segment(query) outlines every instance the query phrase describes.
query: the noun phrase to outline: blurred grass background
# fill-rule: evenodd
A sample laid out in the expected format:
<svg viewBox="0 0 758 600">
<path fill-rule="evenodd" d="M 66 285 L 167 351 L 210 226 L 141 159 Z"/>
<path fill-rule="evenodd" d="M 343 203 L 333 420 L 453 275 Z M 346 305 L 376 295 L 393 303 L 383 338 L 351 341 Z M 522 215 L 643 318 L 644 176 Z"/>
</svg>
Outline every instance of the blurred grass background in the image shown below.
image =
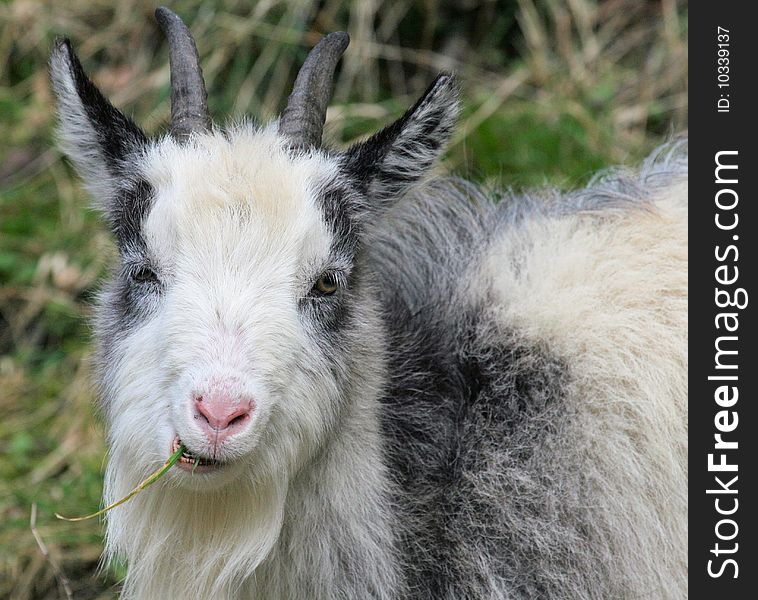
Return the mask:
<svg viewBox="0 0 758 600">
<path fill-rule="evenodd" d="M 635 163 L 664 138 L 687 128 L 687 4 L 676 0 L 386 0 L 260 0 L 253 2 L 238 0 L 166 0 L 190 25 L 198 44 L 215 118 L 250 114 L 269 119 L 282 109 L 298 67 L 309 49 L 325 31 L 347 30 L 353 39 L 337 78 L 333 105 L 328 114 L 327 136 L 340 145 L 375 130 L 401 114 L 441 69 L 455 71 L 461 79 L 465 109 L 443 168 L 477 181 L 518 188 L 549 183 L 564 188 L 583 184 L 596 170 L 615 163 Z M 167 49 L 153 18 L 153 0 L 0 0 L 0 415 L 0 599 L 115 598 L 120 570 L 96 575 L 101 546 L 101 524 L 94 522 L 71 524 L 54 520 L 53 511 L 82 515 L 99 505 L 104 452 L 103 433 L 92 406 L 87 318 L 93 293 L 113 253 L 109 238 L 53 141 L 54 110 L 45 62 L 55 34 L 69 35 L 89 73 L 116 105 L 153 133 L 164 127 L 169 115 Z M 37 505 L 36 540 L 29 525 L 33 502 Z"/>
</svg>

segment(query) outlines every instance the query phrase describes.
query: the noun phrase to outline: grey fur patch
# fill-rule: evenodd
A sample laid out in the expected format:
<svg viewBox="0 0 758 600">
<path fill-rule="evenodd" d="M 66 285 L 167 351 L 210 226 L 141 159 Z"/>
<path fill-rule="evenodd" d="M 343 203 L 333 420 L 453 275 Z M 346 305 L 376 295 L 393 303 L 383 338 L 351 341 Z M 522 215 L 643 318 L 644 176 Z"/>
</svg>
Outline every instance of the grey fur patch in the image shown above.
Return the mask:
<svg viewBox="0 0 758 600">
<path fill-rule="evenodd" d="M 614 169 L 593 180 L 585 189 L 564 195 L 550 190 L 532 195 L 503 194 L 496 205 L 473 185 L 455 180 L 438 180 L 403 200 L 373 232 L 367 260 L 384 308 L 389 348 L 389 382 L 381 408 L 387 451 L 399 490 L 396 496 L 404 572 L 410 598 L 426 599 L 493 598 L 623 598 L 627 588 L 613 569 L 613 543 L 593 512 L 592 484 L 581 475 L 593 472 L 576 440 L 581 438 L 579 420 L 564 399 L 571 382 L 571 369 L 543 342 L 531 339 L 515 327 L 505 330 L 489 313 L 488 282 L 477 280 L 479 263 L 492 242 L 531 218 L 559 219 L 574 213 L 606 214 L 650 210 L 649 199 L 661 190 L 687 177 L 686 143 L 675 143 L 655 153 L 638 172 Z M 518 255 L 502 269 L 520 269 Z"/>
<path fill-rule="evenodd" d="M 544 348 L 537 347 L 514 332 L 493 331 L 477 286 L 470 279 L 489 237 L 494 233 L 495 209 L 475 188 L 460 181 L 434 184 L 393 211 L 371 253 L 380 280 L 391 280 L 392 285 L 380 286 L 390 347 L 390 382 L 383 404 L 383 424 L 392 471 L 401 491 L 396 500 L 401 516 L 400 538 L 411 598 L 477 598 L 485 580 L 510 577 L 518 569 L 517 558 L 503 556 L 513 532 L 496 526 L 495 519 L 514 518 L 515 492 L 520 485 L 533 485 L 529 466 L 542 443 L 559 429 L 566 416 L 561 398 L 567 374 L 563 365 Z M 520 474 L 488 498 L 478 494 L 481 476 L 493 469 L 493 460 Z M 540 514 L 534 496 L 520 511 Z M 480 556 L 479 565 L 470 564 L 465 556 Z M 467 544 L 476 544 L 476 554 L 464 551 Z M 509 509 L 504 511 L 506 498 L 514 499 Z"/>
</svg>

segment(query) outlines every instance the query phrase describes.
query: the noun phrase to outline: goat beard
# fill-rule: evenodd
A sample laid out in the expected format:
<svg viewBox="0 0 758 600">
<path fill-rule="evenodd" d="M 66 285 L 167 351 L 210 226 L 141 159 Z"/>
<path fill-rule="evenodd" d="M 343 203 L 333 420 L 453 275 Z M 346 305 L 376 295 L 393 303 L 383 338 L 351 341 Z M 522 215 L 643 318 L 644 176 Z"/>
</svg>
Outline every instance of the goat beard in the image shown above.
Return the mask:
<svg viewBox="0 0 758 600">
<path fill-rule="evenodd" d="M 108 562 L 124 557 L 129 565 L 121 598 L 231 598 L 237 594 L 244 581 L 270 554 L 281 533 L 288 480 L 281 473 L 265 482 L 244 476 L 221 488 L 203 492 L 188 492 L 163 480 L 107 516 L 105 557 Z M 118 497 L 141 477 L 136 464 L 124 453 L 111 458 L 106 472 L 105 501 Z"/>
</svg>

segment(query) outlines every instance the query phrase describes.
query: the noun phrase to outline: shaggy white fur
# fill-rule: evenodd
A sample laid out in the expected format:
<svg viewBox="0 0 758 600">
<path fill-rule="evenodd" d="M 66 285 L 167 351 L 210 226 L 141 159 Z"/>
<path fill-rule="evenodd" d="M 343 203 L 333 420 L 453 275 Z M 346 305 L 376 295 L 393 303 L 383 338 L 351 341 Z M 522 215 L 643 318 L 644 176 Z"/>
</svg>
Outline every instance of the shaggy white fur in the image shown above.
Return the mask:
<svg viewBox="0 0 758 600">
<path fill-rule="evenodd" d="M 557 219 L 536 217 L 500 237 L 486 261 L 482 279 L 492 279 L 496 298 L 490 308 L 501 327 L 518 329 L 522 335 L 545 345 L 568 366 L 570 381 L 563 398 L 575 416 L 569 433 L 573 444 L 582 455 L 574 475 L 583 479 L 585 496 L 592 499 L 594 524 L 608 546 L 607 559 L 616 579 L 616 597 L 686 598 L 687 493 L 687 182 L 677 178 L 669 188 L 651 190 L 643 208 L 612 212 L 592 210 Z M 502 268 L 516 261 L 519 269 Z"/>
</svg>

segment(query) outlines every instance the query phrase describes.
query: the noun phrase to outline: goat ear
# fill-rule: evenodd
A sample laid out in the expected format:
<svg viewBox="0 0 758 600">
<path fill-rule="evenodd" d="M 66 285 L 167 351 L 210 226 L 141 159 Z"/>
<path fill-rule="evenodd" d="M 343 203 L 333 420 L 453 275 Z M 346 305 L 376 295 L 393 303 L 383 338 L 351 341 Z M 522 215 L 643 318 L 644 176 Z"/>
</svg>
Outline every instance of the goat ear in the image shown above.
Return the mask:
<svg viewBox="0 0 758 600">
<path fill-rule="evenodd" d="M 447 144 L 456 122 L 458 113 L 458 91 L 456 82 L 452 75 L 440 74 L 420 99 L 398 120 L 377 133 L 367 140 L 354 146 L 346 152 L 344 165 L 348 176 L 362 188 L 372 205 L 386 206 L 399 199 L 411 186 L 422 178 L 433 165 Z"/>
<path fill-rule="evenodd" d="M 59 119 L 59 137 L 62 148 L 76 166 L 88 189 L 99 202 L 107 202 L 117 190 L 117 182 L 127 171 L 128 158 L 148 142 L 146 136 L 135 124 L 112 105 L 86 75 L 68 39 L 57 39 L 51 52 L 50 66 L 53 88 L 57 99 Z"/>
</svg>

